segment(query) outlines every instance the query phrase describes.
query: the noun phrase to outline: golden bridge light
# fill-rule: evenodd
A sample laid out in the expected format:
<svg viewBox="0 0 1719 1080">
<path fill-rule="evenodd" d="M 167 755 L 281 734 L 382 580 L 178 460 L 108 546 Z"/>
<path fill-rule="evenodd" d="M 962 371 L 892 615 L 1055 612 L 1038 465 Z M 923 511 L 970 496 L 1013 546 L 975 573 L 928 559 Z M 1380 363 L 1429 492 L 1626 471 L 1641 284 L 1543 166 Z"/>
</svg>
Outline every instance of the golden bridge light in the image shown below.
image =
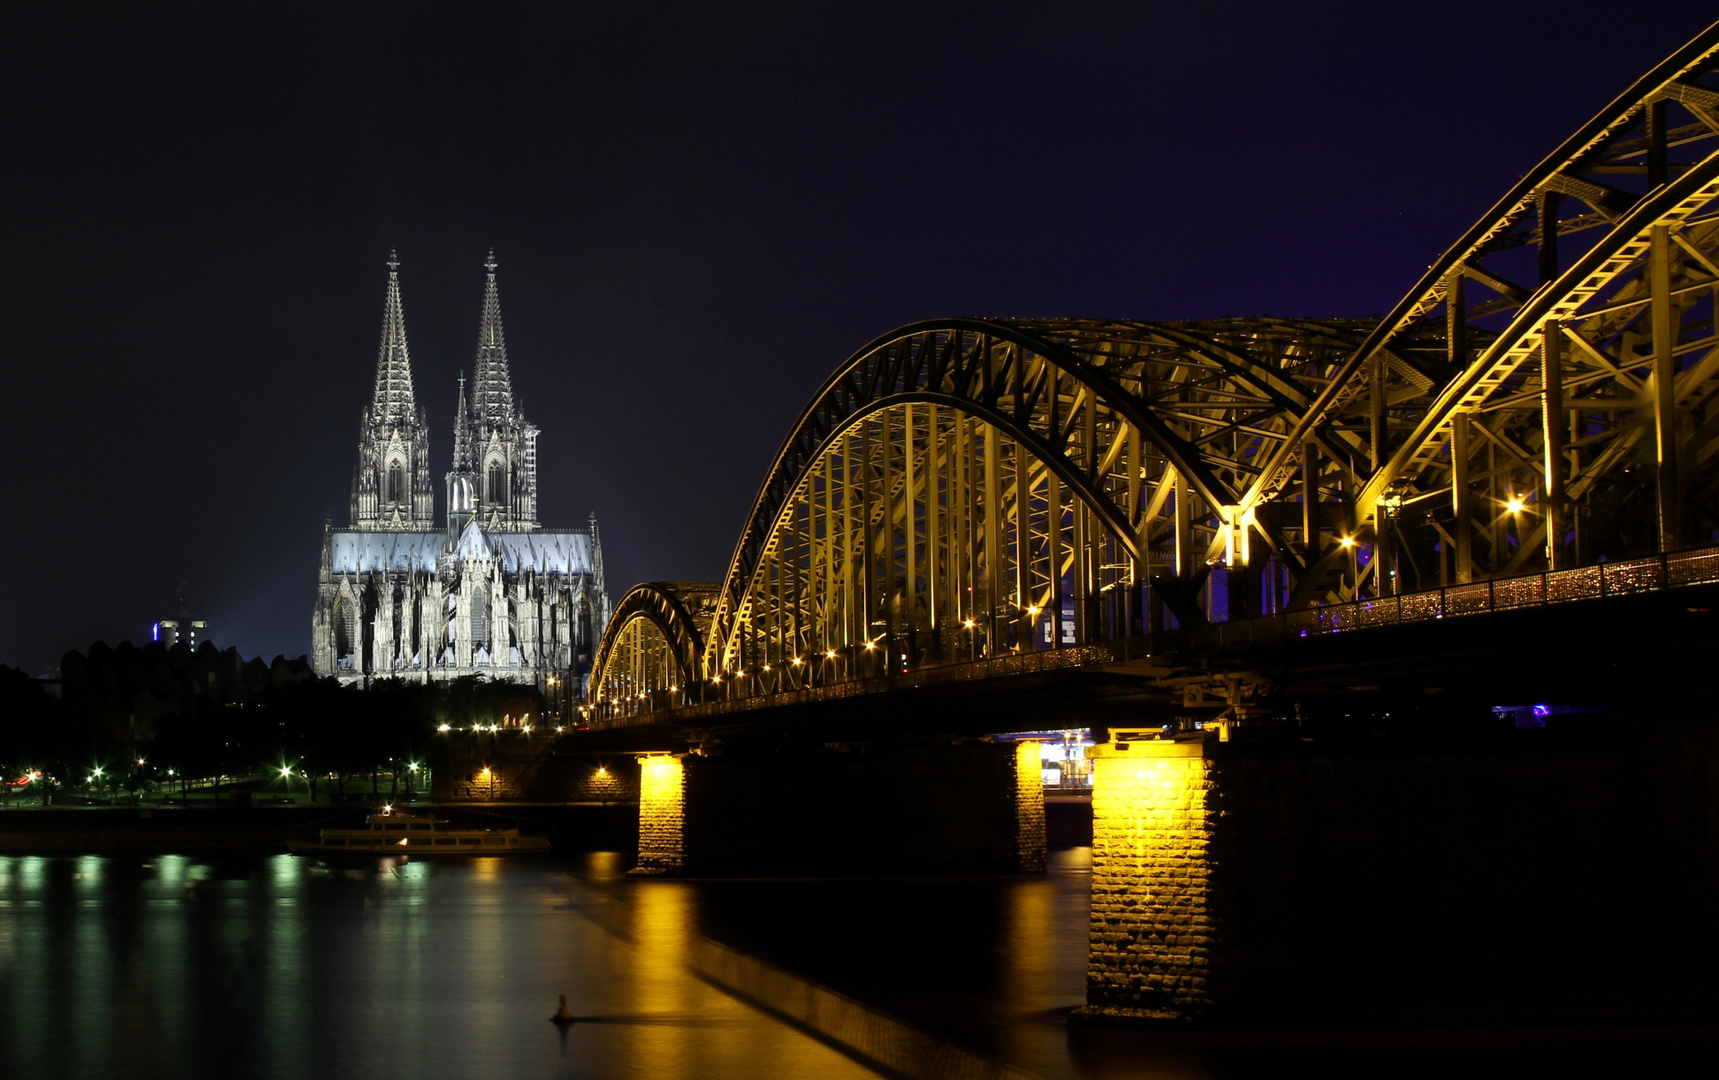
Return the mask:
<svg viewBox="0 0 1719 1080">
<path fill-rule="evenodd" d="M 1354 538 L 1350 536 L 1344 536 L 1339 541 L 1340 546 L 1344 548 L 1350 548 L 1354 546 L 1355 542 Z"/>
<path fill-rule="evenodd" d="M 1525 506 L 1524 500 L 1519 496 L 1512 495 L 1507 501 L 1506 506 L 1507 511 L 1514 514 L 1522 512 Z"/>
</svg>

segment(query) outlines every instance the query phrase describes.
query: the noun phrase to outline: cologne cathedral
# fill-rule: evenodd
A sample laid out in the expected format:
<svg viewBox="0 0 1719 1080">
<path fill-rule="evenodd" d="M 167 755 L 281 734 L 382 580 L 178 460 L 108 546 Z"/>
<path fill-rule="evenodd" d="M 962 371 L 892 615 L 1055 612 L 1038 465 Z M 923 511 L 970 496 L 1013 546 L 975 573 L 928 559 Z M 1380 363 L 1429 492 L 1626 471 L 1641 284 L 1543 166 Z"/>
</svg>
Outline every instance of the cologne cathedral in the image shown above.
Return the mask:
<svg viewBox="0 0 1719 1080">
<path fill-rule="evenodd" d="M 539 520 L 536 443 L 539 429 L 524 418 L 513 396 L 492 253 L 485 266 L 488 273 L 471 382 L 461 378 L 454 428 L 452 469 L 446 474 L 446 517 L 436 528 L 426 414 L 416 405 L 396 261 L 391 257 L 373 400 L 363 414 L 348 529 L 325 528 L 311 654 L 314 671 L 350 682 L 389 677 L 421 682 L 471 676 L 546 686 L 552 677 L 582 681 L 610 612 L 595 516 L 584 529 L 543 529 Z"/>
</svg>

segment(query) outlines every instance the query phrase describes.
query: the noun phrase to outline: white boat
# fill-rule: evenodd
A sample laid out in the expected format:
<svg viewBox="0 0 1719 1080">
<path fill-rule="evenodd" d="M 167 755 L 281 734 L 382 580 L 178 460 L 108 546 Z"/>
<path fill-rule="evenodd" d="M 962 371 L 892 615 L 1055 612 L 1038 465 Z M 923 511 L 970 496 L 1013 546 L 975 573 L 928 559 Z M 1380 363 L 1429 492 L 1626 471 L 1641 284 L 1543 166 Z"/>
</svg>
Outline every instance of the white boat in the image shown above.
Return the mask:
<svg viewBox="0 0 1719 1080">
<path fill-rule="evenodd" d="M 521 836 L 517 829 L 449 829 L 447 821 L 384 807 L 369 814 L 363 828 L 327 828 L 320 830 L 320 840 L 315 842 L 288 840 L 288 848 L 294 854 L 327 853 L 363 853 L 449 856 L 498 855 L 550 851 L 550 844 L 546 837 Z"/>
</svg>

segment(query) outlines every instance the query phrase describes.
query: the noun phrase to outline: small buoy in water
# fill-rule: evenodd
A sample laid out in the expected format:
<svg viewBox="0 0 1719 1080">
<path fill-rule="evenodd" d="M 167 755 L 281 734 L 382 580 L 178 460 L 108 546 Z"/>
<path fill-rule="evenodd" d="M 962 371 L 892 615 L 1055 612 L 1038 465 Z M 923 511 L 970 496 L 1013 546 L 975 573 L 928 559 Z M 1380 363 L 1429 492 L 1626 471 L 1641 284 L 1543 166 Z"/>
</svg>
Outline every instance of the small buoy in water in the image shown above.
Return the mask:
<svg viewBox="0 0 1719 1080">
<path fill-rule="evenodd" d="M 557 1013 L 549 1018 L 553 1022 L 559 1024 L 572 1024 L 576 1018 L 567 1008 L 565 994 L 560 994 L 559 999 L 559 1007 Z"/>
</svg>

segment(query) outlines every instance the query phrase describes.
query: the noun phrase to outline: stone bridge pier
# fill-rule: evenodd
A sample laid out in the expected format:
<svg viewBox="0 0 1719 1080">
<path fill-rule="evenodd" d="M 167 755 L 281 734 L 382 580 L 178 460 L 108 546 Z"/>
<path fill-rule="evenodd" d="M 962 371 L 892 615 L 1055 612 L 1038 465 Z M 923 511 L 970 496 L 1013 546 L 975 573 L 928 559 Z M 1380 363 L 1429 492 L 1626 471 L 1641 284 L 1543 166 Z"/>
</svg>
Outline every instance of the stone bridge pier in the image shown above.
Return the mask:
<svg viewBox="0 0 1719 1080">
<path fill-rule="evenodd" d="M 1708 725 L 1691 721 L 1618 732 L 1507 731 L 1484 738 L 1191 739 L 1164 740 L 1121 733 L 1095 747 L 1093 872 L 1087 1000 L 1076 1020 L 1206 1026 L 1556 1024 L 1701 1021 L 1715 1005 L 1719 952 L 1712 913 L 1719 898 L 1719 745 Z"/>
<path fill-rule="evenodd" d="M 694 753 L 647 755 L 641 761 L 638 873 L 703 874 L 1031 873 L 1045 867 L 1044 804 L 1037 744 L 978 741 L 886 742 L 805 746 L 735 740 Z"/>
</svg>

